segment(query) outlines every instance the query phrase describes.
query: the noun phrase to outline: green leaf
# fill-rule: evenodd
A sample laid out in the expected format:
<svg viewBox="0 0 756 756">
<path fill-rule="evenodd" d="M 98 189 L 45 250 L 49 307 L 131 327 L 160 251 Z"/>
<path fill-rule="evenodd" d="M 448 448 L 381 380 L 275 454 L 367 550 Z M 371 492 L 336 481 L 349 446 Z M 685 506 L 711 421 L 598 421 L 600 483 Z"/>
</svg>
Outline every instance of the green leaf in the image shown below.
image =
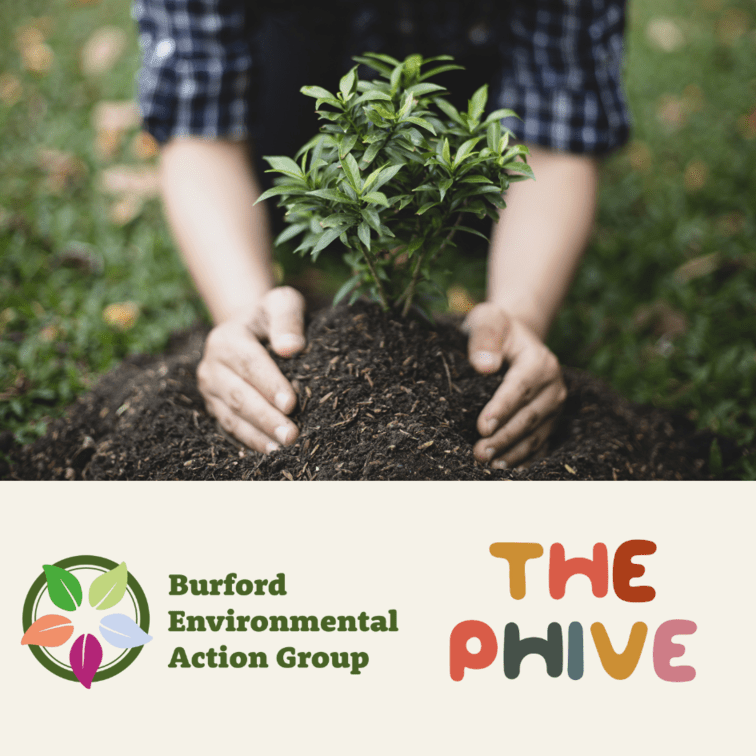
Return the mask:
<svg viewBox="0 0 756 756">
<path fill-rule="evenodd" d="M 354 147 L 358 139 L 358 136 L 354 134 L 343 137 L 339 149 L 339 156 L 343 159 Z"/>
<path fill-rule="evenodd" d="M 425 204 L 417 211 L 416 215 L 422 215 L 429 210 L 434 207 L 438 206 L 441 203 L 437 202 L 430 202 Z"/>
<path fill-rule="evenodd" d="M 332 304 L 334 307 L 353 289 L 359 284 L 359 277 L 353 276 L 344 283 L 335 294 Z"/>
<path fill-rule="evenodd" d="M 295 161 L 288 157 L 282 156 L 267 156 L 263 158 L 266 162 L 268 162 L 273 170 L 288 175 L 304 180 L 304 174 L 301 168 Z"/>
<path fill-rule="evenodd" d="M 488 98 L 488 85 L 482 85 L 473 95 L 468 106 L 468 115 L 471 120 L 478 123 L 485 109 Z"/>
<path fill-rule="evenodd" d="M 427 79 L 444 72 L 452 70 L 464 70 L 464 66 L 448 64 L 450 65 L 443 65 L 430 70 L 419 77 L 419 81 L 424 81 Z"/>
<path fill-rule="evenodd" d="M 418 99 L 432 92 L 445 91 L 445 88 L 439 85 L 431 83 L 418 83 L 407 88 L 406 91 L 411 93 L 417 99 Z"/>
<path fill-rule="evenodd" d="M 345 101 L 348 99 L 354 88 L 356 77 L 356 67 L 353 67 L 340 81 L 340 91 Z"/>
<path fill-rule="evenodd" d="M 407 122 L 409 122 L 421 127 L 429 131 L 436 136 L 437 132 L 431 123 L 424 119 L 419 117 L 414 116 L 410 116 L 404 119 Z"/>
<path fill-rule="evenodd" d="M 275 196 L 286 195 L 304 195 L 309 193 L 306 189 L 301 186 L 293 185 L 279 185 L 266 190 L 256 201 L 253 205 Z"/>
<path fill-rule="evenodd" d="M 453 183 L 453 178 L 446 178 L 439 181 L 440 200 L 443 201 L 447 191 L 450 189 Z"/>
<path fill-rule="evenodd" d="M 350 153 L 340 160 L 340 161 L 346 177 L 349 183 L 355 191 L 359 193 L 362 188 L 362 182 L 358 165 L 354 157 Z"/>
<path fill-rule="evenodd" d="M 401 120 L 408 120 L 408 118 L 405 118 L 409 112 L 412 106 L 414 99 L 411 93 L 407 92 L 403 96 L 399 111 L 397 113 L 397 117 Z"/>
<path fill-rule="evenodd" d="M 361 242 L 365 245 L 368 250 L 370 250 L 371 242 L 370 226 L 364 221 L 358 226 L 358 236 Z"/>
<path fill-rule="evenodd" d="M 531 167 L 527 164 L 521 161 L 514 161 L 516 162 L 511 162 L 503 166 L 506 170 L 511 171 L 515 171 L 524 174 L 530 178 L 535 179 L 534 173 Z"/>
<path fill-rule="evenodd" d="M 128 572 L 125 562 L 121 562 L 117 567 L 98 577 L 92 583 L 89 590 L 89 605 L 98 610 L 104 610 L 109 609 L 119 603 L 125 594 L 128 580 Z"/>
<path fill-rule="evenodd" d="M 362 158 L 362 163 L 364 167 L 367 167 L 375 158 L 381 149 L 383 144 L 382 142 L 377 142 L 372 144 L 371 144 L 365 152 Z"/>
<path fill-rule="evenodd" d="M 344 193 L 332 188 L 324 188 L 326 189 L 313 190 L 309 192 L 306 192 L 307 196 L 313 196 L 328 200 L 345 203 L 352 203 L 352 200 Z"/>
<path fill-rule="evenodd" d="M 501 138 L 501 125 L 499 121 L 495 120 L 488 125 L 486 139 L 487 137 L 487 147 L 494 153 L 498 152 L 498 148 Z"/>
<path fill-rule="evenodd" d="M 45 572 L 50 599 L 56 607 L 68 611 L 74 611 L 82 604 L 82 588 L 77 578 L 70 572 L 54 565 L 42 565 Z"/>
<path fill-rule="evenodd" d="M 383 205 L 388 207 L 388 201 L 385 194 L 378 192 L 372 192 L 362 196 L 362 200 L 370 203 Z"/>
<path fill-rule="evenodd" d="M 310 253 L 314 256 L 327 247 L 344 232 L 344 228 L 342 227 L 327 229 L 319 238 L 317 243 Z"/>
<path fill-rule="evenodd" d="M 362 210 L 362 217 L 377 233 L 381 234 L 381 225 L 379 212 L 373 208 L 368 207 Z"/>
<path fill-rule="evenodd" d="M 464 126 L 465 124 L 456 108 L 449 102 L 439 97 L 434 102 L 450 119 L 459 125 Z"/>
<path fill-rule="evenodd" d="M 389 181 L 393 179 L 396 175 L 404 166 L 403 164 L 396 164 L 398 165 L 386 166 L 379 170 L 373 172 L 364 184 L 364 191 L 371 187 L 371 191 L 376 191 Z"/>
<path fill-rule="evenodd" d="M 464 142 L 458 149 L 454 159 L 453 167 L 457 168 L 465 158 L 469 155 L 480 140 L 480 136 L 472 139 L 470 139 Z"/>
<path fill-rule="evenodd" d="M 395 58 L 390 56 L 386 54 L 369 52 L 364 54 L 370 58 L 379 60 L 388 64 L 395 67 L 400 65 L 400 61 Z"/>
<path fill-rule="evenodd" d="M 498 109 L 489 114 L 485 120 L 484 123 L 486 126 L 493 121 L 500 121 L 505 118 L 514 117 L 522 120 L 513 110 L 509 109 Z"/>
<path fill-rule="evenodd" d="M 274 244 L 277 246 L 293 238 L 305 230 L 309 227 L 309 223 L 298 223 L 290 225 L 276 237 Z"/>
<path fill-rule="evenodd" d="M 416 251 L 422 247 L 426 239 L 422 238 L 415 238 L 407 245 L 403 251 L 404 254 L 406 254 L 408 259 L 412 257 Z"/>
<path fill-rule="evenodd" d="M 462 179 L 460 183 L 483 184 L 494 184 L 489 178 L 484 175 L 476 174 L 477 175 L 468 176 Z"/>
<path fill-rule="evenodd" d="M 392 66 L 387 65 L 371 58 L 358 56 L 354 56 L 352 59 L 357 62 L 365 65 L 382 74 L 388 78 L 391 76 Z"/>
<path fill-rule="evenodd" d="M 386 120 L 392 121 L 396 118 L 395 114 L 391 109 L 391 111 L 386 108 L 376 104 L 373 104 L 370 109 L 371 114 L 373 112 L 377 113 L 380 117 Z"/>
<path fill-rule="evenodd" d="M 473 228 L 461 225 L 456 225 L 457 230 L 468 233 L 473 234 L 483 239 L 488 242 L 489 240 L 487 236 L 479 231 Z"/>
<path fill-rule="evenodd" d="M 391 89 L 392 93 L 396 92 L 399 86 L 400 81 L 403 68 L 401 64 L 400 64 L 395 67 L 391 73 L 390 77 L 390 81 Z"/>
<path fill-rule="evenodd" d="M 307 96 L 315 98 L 330 99 L 338 102 L 337 98 L 330 92 L 319 86 L 305 86 L 300 89 L 301 93 Z"/>
<path fill-rule="evenodd" d="M 379 100 L 390 101 L 392 99 L 390 95 L 379 90 L 371 90 L 366 92 L 355 100 L 355 105 L 363 102 Z"/>
<path fill-rule="evenodd" d="M 443 142 L 442 150 L 441 155 L 443 161 L 449 166 L 451 165 L 451 159 L 449 142 L 446 137 Z"/>
<path fill-rule="evenodd" d="M 355 217 L 344 213 L 335 213 L 326 217 L 326 218 L 319 222 L 319 227 L 324 228 L 342 226 L 341 230 L 344 230 L 343 226 L 347 225 L 354 225 L 356 222 Z"/>
</svg>

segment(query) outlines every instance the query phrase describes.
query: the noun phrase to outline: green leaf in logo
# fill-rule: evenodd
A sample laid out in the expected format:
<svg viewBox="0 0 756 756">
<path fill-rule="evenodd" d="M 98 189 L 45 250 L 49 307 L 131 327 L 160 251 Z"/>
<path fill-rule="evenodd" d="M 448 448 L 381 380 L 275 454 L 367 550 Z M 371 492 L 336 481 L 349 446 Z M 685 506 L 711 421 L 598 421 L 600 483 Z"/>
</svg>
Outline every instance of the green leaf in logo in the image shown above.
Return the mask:
<svg viewBox="0 0 756 756">
<path fill-rule="evenodd" d="M 108 572 L 98 577 L 92 582 L 89 592 L 89 604 L 98 610 L 105 610 L 111 608 L 121 601 L 125 593 L 128 579 L 128 572 L 125 562 L 122 563 Z"/>
<path fill-rule="evenodd" d="M 55 606 L 61 609 L 74 612 L 82 602 L 82 588 L 77 578 L 66 570 L 54 565 L 43 565 L 50 597 Z"/>
</svg>

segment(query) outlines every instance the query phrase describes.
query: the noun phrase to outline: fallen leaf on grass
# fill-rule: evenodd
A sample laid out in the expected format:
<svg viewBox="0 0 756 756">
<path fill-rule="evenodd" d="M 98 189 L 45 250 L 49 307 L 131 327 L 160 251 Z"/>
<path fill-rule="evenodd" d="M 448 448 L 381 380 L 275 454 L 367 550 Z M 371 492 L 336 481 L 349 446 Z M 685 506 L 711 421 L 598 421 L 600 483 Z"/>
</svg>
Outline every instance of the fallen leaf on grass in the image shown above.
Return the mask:
<svg viewBox="0 0 756 756">
<path fill-rule="evenodd" d="M 48 343 L 55 341 L 60 335 L 60 331 L 58 327 L 52 324 L 43 327 L 39 332 L 39 337 L 41 341 Z"/>
<path fill-rule="evenodd" d="M 138 106 L 133 100 L 124 100 L 120 101 L 100 101 L 94 109 L 92 119 L 93 125 L 96 131 L 106 130 L 127 131 L 138 126 L 141 118 Z"/>
<path fill-rule="evenodd" d="M 651 330 L 654 335 L 660 337 L 674 338 L 688 332 L 688 320 L 684 313 L 675 309 L 667 302 L 660 300 L 655 302 L 643 304 L 637 307 L 633 315 L 633 324 L 637 330 Z"/>
<path fill-rule="evenodd" d="M 110 71 L 125 51 L 127 44 L 127 38 L 125 33 L 122 29 L 112 26 L 104 26 L 94 32 L 85 43 L 81 51 L 81 71 L 88 76 L 97 76 Z"/>
<path fill-rule="evenodd" d="M 737 123 L 737 128 L 742 138 L 749 140 L 756 138 L 756 108 L 749 114 L 745 114 L 739 117 Z"/>
<path fill-rule="evenodd" d="M 55 57 L 53 52 L 49 45 L 43 42 L 26 46 L 22 49 L 21 54 L 23 67 L 30 72 L 42 75 L 47 74 L 52 67 Z"/>
<path fill-rule="evenodd" d="M 687 121 L 687 112 L 684 101 L 680 98 L 674 95 L 668 94 L 663 94 L 657 101 L 656 115 L 658 120 L 671 132 L 677 131 L 685 125 Z"/>
<path fill-rule="evenodd" d="M 131 150 L 133 155 L 139 160 L 150 160 L 156 157 L 159 153 L 159 146 L 156 140 L 147 131 L 140 131 L 134 138 L 131 144 Z"/>
<path fill-rule="evenodd" d="M 142 197 L 134 194 L 127 194 L 114 202 L 109 211 L 109 217 L 111 222 L 117 226 L 124 226 L 138 217 L 141 213 L 144 207 L 145 201 Z"/>
<path fill-rule="evenodd" d="M 87 175 L 86 167 L 82 160 L 73 154 L 50 148 L 40 148 L 37 153 L 37 163 L 40 169 L 47 174 L 46 187 L 48 191 L 58 194 L 62 193 L 73 185 L 81 181 Z"/>
<path fill-rule="evenodd" d="M 717 270 L 720 264 L 720 255 L 717 251 L 713 253 L 693 258 L 677 268 L 674 273 L 674 279 L 681 283 L 685 283 L 710 274 Z"/>
<path fill-rule="evenodd" d="M 684 185 L 686 190 L 691 193 L 698 191 L 704 187 L 708 180 L 709 170 L 707 164 L 700 160 L 691 160 L 686 167 L 684 175 Z"/>
<path fill-rule="evenodd" d="M 450 287 L 447 291 L 448 304 L 450 312 L 467 314 L 476 304 L 476 302 L 464 287 L 455 285 Z"/>
<path fill-rule="evenodd" d="M 137 166 L 117 165 L 104 170 L 100 177 L 100 185 L 103 192 L 113 195 L 124 195 L 129 194 L 144 198 L 157 196 L 159 189 L 159 177 L 157 168 L 149 166 Z"/>
<path fill-rule="evenodd" d="M 139 316 L 139 305 L 131 300 L 119 303 L 114 303 L 106 307 L 103 312 L 103 320 L 110 326 L 120 331 L 124 331 L 128 330 L 134 326 Z"/>
<path fill-rule="evenodd" d="M 659 17 L 651 20 L 646 27 L 646 34 L 649 41 L 653 46 L 665 52 L 673 52 L 685 44 L 685 37 L 679 25 L 672 19 Z"/>
<path fill-rule="evenodd" d="M 727 8 L 716 23 L 715 31 L 717 39 L 721 44 L 729 46 L 734 46 L 737 41 L 746 34 L 750 26 L 750 16 L 746 11 L 736 8 Z"/>
<path fill-rule="evenodd" d="M 628 147 L 627 155 L 630 165 L 633 170 L 644 173 L 650 170 L 652 162 L 652 154 L 650 149 L 645 143 L 638 141 L 633 141 Z"/>
<path fill-rule="evenodd" d="M 16 77 L 9 73 L 0 74 L 0 100 L 9 107 L 14 105 L 21 98 L 22 92 L 22 86 L 20 82 Z"/>
</svg>

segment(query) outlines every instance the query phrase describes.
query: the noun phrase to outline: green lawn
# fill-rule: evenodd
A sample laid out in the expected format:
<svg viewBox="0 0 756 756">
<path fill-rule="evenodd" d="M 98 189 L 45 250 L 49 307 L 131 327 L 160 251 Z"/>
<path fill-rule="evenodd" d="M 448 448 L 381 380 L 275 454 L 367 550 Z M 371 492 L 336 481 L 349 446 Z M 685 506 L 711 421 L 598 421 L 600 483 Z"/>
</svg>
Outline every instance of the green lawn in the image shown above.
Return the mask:
<svg viewBox="0 0 756 756">
<path fill-rule="evenodd" d="M 635 126 L 631 144 L 605 163 L 596 231 L 580 273 L 552 335 L 551 344 L 564 363 L 591 369 L 633 400 L 673 408 L 705 426 L 752 446 L 756 440 L 756 224 L 753 198 L 756 194 L 756 14 L 753 3 L 715 0 L 635 0 L 630 3 L 627 85 Z M 161 350 L 169 334 L 206 314 L 177 258 L 156 200 L 148 199 L 141 211 L 102 191 L 103 171 L 124 166 L 154 166 L 154 160 L 136 155 L 132 145 L 139 128 L 129 127 L 120 144 L 96 139 L 92 116 L 97 103 L 132 99 L 139 53 L 127 3 L 117 1 L 29 0 L 23 3 L 0 0 L 0 291 L 0 428 L 13 430 L 21 441 L 31 440 L 100 374 L 128 353 Z M 104 25 L 126 30 L 125 50 L 103 74 L 81 72 L 81 47 Z M 126 303 L 120 311 L 125 330 L 106 322 L 107 306 Z M 756 459 L 740 464 L 739 476 L 756 479 Z M 100 54 L 117 49 L 118 38 L 103 37 Z M 481 265 L 476 279 L 464 282 L 474 294 L 482 291 Z M 284 258 L 287 273 L 297 267 Z M 39 17 L 32 30 L 21 27 Z"/>
</svg>

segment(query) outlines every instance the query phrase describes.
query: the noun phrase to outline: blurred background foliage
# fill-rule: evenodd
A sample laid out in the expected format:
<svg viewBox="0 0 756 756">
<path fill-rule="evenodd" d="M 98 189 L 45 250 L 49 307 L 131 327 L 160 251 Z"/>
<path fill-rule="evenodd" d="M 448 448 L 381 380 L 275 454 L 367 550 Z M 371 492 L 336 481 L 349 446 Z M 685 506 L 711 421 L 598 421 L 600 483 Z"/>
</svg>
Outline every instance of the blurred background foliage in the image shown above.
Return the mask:
<svg viewBox="0 0 756 756">
<path fill-rule="evenodd" d="M 753 448 L 756 440 L 756 4 L 744 0 L 630 0 L 626 87 L 635 124 L 630 144 L 604 162 L 599 210 L 592 242 L 568 300 L 553 329 L 550 344 L 563 362 L 595 372 L 632 400 L 675 409 L 697 423 Z M 156 145 L 140 128 L 134 97 L 134 75 L 140 62 L 135 30 L 126 0 L 0 0 L 0 349 L 0 431 L 12 431 L 20 442 L 31 441 L 105 370 L 130 353 L 160 351 L 171 333 L 208 317 L 175 252 L 157 202 Z M 462 313 L 483 296 L 485 261 L 483 256 L 449 264 L 449 306 Z M 282 252 L 278 264 L 281 278 L 328 296 L 338 286 L 342 270 L 308 271 L 302 262 Z M 756 459 L 752 456 L 738 462 L 737 476 L 756 480 Z"/>
</svg>

